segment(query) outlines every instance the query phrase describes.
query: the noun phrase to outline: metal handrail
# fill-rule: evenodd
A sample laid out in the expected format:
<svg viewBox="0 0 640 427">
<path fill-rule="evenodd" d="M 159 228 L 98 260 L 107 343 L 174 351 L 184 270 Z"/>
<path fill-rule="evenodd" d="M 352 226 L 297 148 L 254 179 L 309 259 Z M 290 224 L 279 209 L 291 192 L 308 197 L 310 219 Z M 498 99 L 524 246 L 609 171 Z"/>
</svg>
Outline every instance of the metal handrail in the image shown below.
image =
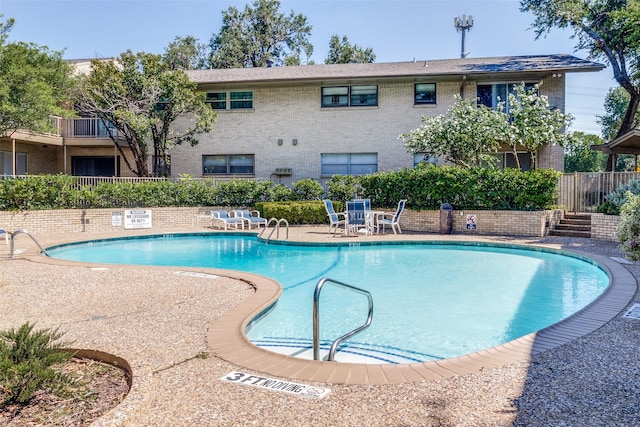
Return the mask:
<svg viewBox="0 0 640 427">
<path fill-rule="evenodd" d="M 366 322 L 361 326 L 334 340 L 330 348 L 327 358 L 328 361 L 334 361 L 336 349 L 342 342 L 369 327 L 372 321 L 373 313 L 373 299 L 371 293 L 363 289 L 325 277 L 318 282 L 315 288 L 313 302 L 313 354 L 314 360 L 320 360 L 319 347 L 319 301 L 321 289 L 326 282 L 337 285 L 351 291 L 365 295 L 368 299 L 368 314 Z"/>
<path fill-rule="evenodd" d="M 287 220 L 283 218 L 282 219 L 272 218 L 268 220 L 267 224 L 264 229 L 260 232 L 259 237 L 263 235 L 261 234 L 266 231 L 266 230 L 267 229 L 273 220 L 275 223 L 274 229 L 272 229 L 269 235 L 266 239 L 267 244 L 273 234 L 273 233 L 277 231 L 276 238 L 279 238 L 279 232 L 280 224 L 283 223 L 286 225 L 286 240 L 288 240 L 289 232 L 289 225 Z"/>
<path fill-rule="evenodd" d="M 18 229 L 12 233 L 8 233 L 11 235 L 10 250 L 10 257 L 14 259 L 14 240 L 16 235 L 21 234 L 25 234 L 29 236 L 36 244 L 44 254 L 48 257 L 50 257 L 50 256 L 46 250 L 40 244 L 31 233 L 24 229 Z"/>
</svg>

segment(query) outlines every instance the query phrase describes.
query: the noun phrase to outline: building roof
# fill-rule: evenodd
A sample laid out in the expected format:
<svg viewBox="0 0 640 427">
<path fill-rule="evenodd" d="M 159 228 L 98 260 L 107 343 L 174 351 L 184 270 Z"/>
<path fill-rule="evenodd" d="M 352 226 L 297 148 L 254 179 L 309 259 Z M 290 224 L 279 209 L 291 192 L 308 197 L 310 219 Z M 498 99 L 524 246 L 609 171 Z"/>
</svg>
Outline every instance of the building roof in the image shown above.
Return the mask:
<svg viewBox="0 0 640 427">
<path fill-rule="evenodd" d="M 514 56 L 446 59 L 383 63 L 357 64 L 332 64 L 272 67 L 198 70 L 191 70 L 187 72 L 190 78 L 198 84 L 225 84 L 240 83 L 304 81 L 352 79 L 432 77 L 487 75 L 505 74 L 590 72 L 599 71 L 606 67 L 602 64 L 582 59 L 566 54 L 555 54 L 554 55 Z"/>
<path fill-rule="evenodd" d="M 607 154 L 640 154 L 640 129 L 635 128 L 605 144 L 597 145 L 591 145 L 591 149 L 603 152 Z"/>
</svg>

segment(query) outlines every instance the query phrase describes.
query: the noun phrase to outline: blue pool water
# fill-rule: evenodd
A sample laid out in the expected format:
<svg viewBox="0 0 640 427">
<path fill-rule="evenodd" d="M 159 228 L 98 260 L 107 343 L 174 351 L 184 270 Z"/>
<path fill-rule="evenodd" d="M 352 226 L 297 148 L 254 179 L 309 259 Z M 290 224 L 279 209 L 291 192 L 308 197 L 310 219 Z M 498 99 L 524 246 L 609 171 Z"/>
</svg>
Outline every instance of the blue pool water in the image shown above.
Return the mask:
<svg viewBox="0 0 640 427">
<path fill-rule="evenodd" d="M 284 291 L 273 310 L 251 325 L 247 335 L 256 345 L 291 354 L 308 352 L 312 341 L 312 304 L 314 288 L 319 279 L 327 277 L 363 288 L 372 293 L 374 301 L 373 323 L 369 329 L 349 340 L 338 354 L 364 355 L 379 362 L 401 363 L 449 358 L 492 347 L 549 326 L 580 310 L 600 295 L 608 285 L 609 279 L 604 270 L 588 260 L 555 252 L 503 246 L 448 244 L 428 242 L 364 245 L 343 244 L 325 245 L 266 244 L 249 235 L 204 234 L 200 235 L 168 235 L 97 241 L 56 247 L 47 250 L 52 257 L 70 260 L 116 264 L 213 267 L 253 272 L 273 278 L 282 284 Z M 367 300 L 364 296 L 326 285 L 323 289 L 320 305 L 320 339 L 326 347 L 334 339 L 366 321 Z"/>
</svg>

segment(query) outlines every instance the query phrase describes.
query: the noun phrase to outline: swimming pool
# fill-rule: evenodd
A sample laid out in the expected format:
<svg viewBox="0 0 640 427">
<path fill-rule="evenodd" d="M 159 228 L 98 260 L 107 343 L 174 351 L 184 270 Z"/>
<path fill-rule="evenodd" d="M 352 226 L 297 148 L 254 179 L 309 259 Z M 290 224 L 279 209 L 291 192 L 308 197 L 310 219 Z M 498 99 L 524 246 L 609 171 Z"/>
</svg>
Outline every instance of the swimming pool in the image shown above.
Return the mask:
<svg viewBox="0 0 640 427">
<path fill-rule="evenodd" d="M 252 325 L 247 335 L 257 345 L 277 351 L 308 357 L 311 340 L 311 315 L 313 288 L 319 279 L 326 276 L 369 290 L 374 298 L 374 321 L 369 329 L 346 342 L 335 359 L 384 363 L 405 363 L 448 358 L 492 347 L 546 327 L 578 311 L 599 296 L 610 282 L 603 269 L 586 259 L 545 250 L 530 250 L 520 247 L 421 242 L 391 244 L 269 245 L 257 240 L 255 236 L 222 234 L 168 235 L 96 241 L 47 249 L 52 257 L 79 261 L 126 264 L 189 266 L 226 268 L 258 273 L 278 280 L 285 290 L 273 310 Z M 320 306 L 321 340 L 325 345 L 363 322 L 366 317 L 366 300 L 337 288 L 325 287 Z"/>
</svg>

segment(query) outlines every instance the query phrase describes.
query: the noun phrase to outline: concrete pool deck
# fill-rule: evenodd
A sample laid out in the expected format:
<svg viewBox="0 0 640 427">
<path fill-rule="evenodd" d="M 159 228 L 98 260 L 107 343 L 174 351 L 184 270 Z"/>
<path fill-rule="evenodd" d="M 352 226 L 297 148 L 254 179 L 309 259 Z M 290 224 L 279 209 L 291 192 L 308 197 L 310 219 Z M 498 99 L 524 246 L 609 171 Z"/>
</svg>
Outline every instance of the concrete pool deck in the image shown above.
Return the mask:
<svg viewBox="0 0 640 427">
<path fill-rule="evenodd" d="M 539 245 L 576 252 L 595 259 L 609 269 L 615 282 L 602 298 L 576 316 L 546 330 L 480 353 L 444 361 L 405 365 L 365 365 L 307 361 L 276 354 L 251 346 L 241 333 L 244 323 L 279 294 L 279 286 L 269 279 L 246 273 L 196 268 L 113 266 L 65 262 L 36 255 L 38 247 L 25 236 L 16 236 L 16 247 L 20 253 L 10 260 L 7 246 L 1 246 L 0 325 L 3 329 L 34 320 L 38 327 L 60 327 L 77 348 L 96 349 L 128 360 L 134 374 L 132 390 L 122 404 L 93 424 L 98 425 L 505 425 L 632 425 L 640 423 L 639 353 L 640 321 L 621 317 L 628 306 L 640 301 L 637 290 L 638 264 L 620 264 L 609 257 L 623 257 L 614 243 L 586 239 L 491 237 L 475 237 L 473 241 Z M 225 382 L 218 380 L 234 370 L 331 389 L 331 393 L 323 399 L 313 399 Z M 471 240 L 467 237 L 416 234 L 333 237 L 326 233 L 327 227 L 291 227 L 290 241 L 342 242 L 376 240 Z M 72 241 L 112 237 L 116 234 L 79 233 L 63 235 L 47 234 L 34 236 L 45 246 Z M 163 230 L 163 232 L 195 232 L 191 230 Z M 121 234 L 159 234 L 136 231 Z"/>
</svg>

